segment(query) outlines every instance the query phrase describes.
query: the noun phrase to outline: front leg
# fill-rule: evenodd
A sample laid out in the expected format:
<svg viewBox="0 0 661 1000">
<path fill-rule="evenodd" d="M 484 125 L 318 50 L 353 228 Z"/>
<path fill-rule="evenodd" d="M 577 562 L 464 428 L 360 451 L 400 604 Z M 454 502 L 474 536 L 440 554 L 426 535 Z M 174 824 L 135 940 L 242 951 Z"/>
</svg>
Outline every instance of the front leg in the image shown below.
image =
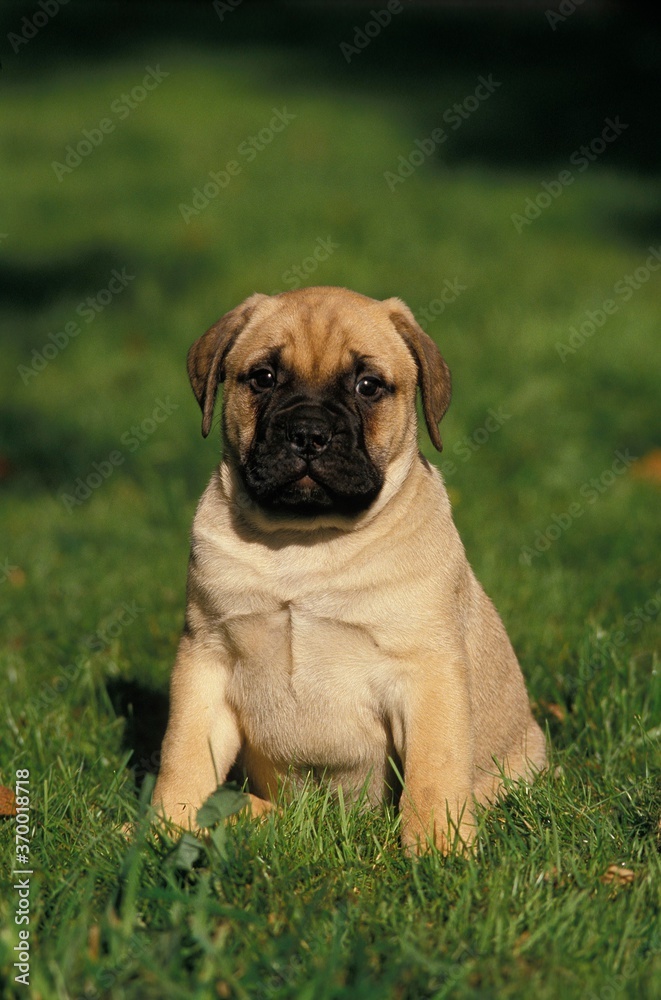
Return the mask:
<svg viewBox="0 0 661 1000">
<path fill-rule="evenodd" d="M 226 780 L 230 768 L 238 756 L 241 744 L 241 735 L 236 717 L 226 698 L 228 668 L 220 655 L 185 633 L 181 640 L 171 680 L 169 720 L 162 748 L 160 769 L 151 804 L 166 818 L 185 828 L 197 829 L 196 816 L 198 809 L 213 791 Z M 258 814 L 269 808 L 270 804 L 251 796 L 252 813 Z"/>
<path fill-rule="evenodd" d="M 428 663 L 420 664 L 412 677 L 403 722 L 403 745 L 400 753 L 404 770 L 404 786 L 400 802 L 402 818 L 402 844 L 410 851 L 422 853 L 431 842 L 447 854 L 458 836 L 465 847 L 471 843 L 474 833 L 473 795 L 474 787 L 474 744 L 470 698 L 465 665 L 460 659 L 451 663 L 433 667 Z"/>
</svg>

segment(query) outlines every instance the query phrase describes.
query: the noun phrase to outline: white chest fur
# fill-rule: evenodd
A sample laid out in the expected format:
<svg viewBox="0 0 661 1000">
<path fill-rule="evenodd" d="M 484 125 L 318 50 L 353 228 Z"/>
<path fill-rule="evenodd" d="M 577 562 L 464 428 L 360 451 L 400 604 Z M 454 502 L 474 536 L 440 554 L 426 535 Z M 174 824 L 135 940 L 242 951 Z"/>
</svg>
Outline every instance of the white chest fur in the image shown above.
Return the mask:
<svg viewBox="0 0 661 1000">
<path fill-rule="evenodd" d="M 280 768 L 292 765 L 344 770 L 360 762 L 368 768 L 384 761 L 397 723 L 406 682 L 405 646 L 421 633 L 411 618 L 411 609 L 388 597 L 396 588 L 392 565 L 386 566 L 357 540 L 334 540 L 325 545 L 289 545 L 285 556 L 275 547 L 238 545 L 234 536 L 198 531 L 194 545 L 199 580 L 203 585 L 206 626 L 222 648 L 228 671 L 227 695 L 249 744 Z"/>
</svg>

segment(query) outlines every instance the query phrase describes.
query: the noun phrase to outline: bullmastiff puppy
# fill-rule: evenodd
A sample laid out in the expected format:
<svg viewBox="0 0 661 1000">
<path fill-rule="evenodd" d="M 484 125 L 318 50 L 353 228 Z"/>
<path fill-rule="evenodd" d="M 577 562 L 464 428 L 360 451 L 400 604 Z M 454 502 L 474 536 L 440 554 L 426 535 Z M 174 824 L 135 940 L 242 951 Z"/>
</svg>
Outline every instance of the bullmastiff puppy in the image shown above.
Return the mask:
<svg viewBox="0 0 661 1000">
<path fill-rule="evenodd" d="M 153 801 L 162 816 L 195 830 L 197 809 L 238 763 L 247 777 L 254 815 L 271 808 L 283 779 L 290 790 L 307 776 L 341 786 L 345 797 L 364 789 L 370 803 L 398 796 L 403 844 L 412 851 L 472 841 L 475 803 L 492 803 L 506 778 L 531 779 L 545 764 L 545 739 L 532 716 L 520 667 L 497 611 L 474 576 L 455 526 L 442 476 L 422 456 L 417 447 L 416 392 L 419 387 L 428 432 L 437 450 L 442 448 L 438 425 L 451 400 L 450 372 L 438 349 L 399 298 L 378 301 L 342 288 L 314 287 L 273 295 L 255 294 L 217 321 L 188 351 L 188 373 L 203 415 L 202 435 L 209 435 L 219 383 L 224 383 L 221 461 L 199 503 L 192 530 L 185 625 L 172 675 L 170 714 Z"/>
</svg>

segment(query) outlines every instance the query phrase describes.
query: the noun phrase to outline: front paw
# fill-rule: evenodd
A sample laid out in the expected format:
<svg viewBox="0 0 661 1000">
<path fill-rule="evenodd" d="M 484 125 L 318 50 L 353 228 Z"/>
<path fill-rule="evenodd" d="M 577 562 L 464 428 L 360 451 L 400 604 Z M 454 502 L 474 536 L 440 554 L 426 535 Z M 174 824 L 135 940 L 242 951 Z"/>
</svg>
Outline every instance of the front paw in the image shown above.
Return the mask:
<svg viewBox="0 0 661 1000">
<path fill-rule="evenodd" d="M 253 818 L 260 818 L 265 816 L 275 810 L 280 811 L 271 801 L 260 798 L 252 794 L 249 794 L 249 802 L 248 807 Z"/>
<path fill-rule="evenodd" d="M 425 822 L 418 814 L 410 815 L 403 820 L 401 835 L 403 849 L 408 855 L 420 856 L 435 848 L 445 856 L 452 854 L 466 855 L 474 849 L 475 835 L 475 825 L 472 815 L 466 815 L 467 809 L 458 819 L 445 813 L 444 823 L 437 820 L 432 812 Z"/>
<path fill-rule="evenodd" d="M 157 782 L 152 799 L 152 806 L 156 814 L 155 819 L 165 823 L 178 826 L 185 830 L 196 832 L 199 828 L 196 819 L 198 809 L 202 802 L 192 802 L 190 795 L 164 786 Z"/>
</svg>

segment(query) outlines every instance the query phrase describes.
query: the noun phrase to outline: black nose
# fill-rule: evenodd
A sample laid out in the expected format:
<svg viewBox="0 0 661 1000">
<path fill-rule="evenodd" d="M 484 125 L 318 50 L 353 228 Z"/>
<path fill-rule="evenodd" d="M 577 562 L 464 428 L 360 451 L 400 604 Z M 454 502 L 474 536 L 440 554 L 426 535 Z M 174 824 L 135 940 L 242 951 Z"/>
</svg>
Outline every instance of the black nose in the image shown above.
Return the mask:
<svg viewBox="0 0 661 1000">
<path fill-rule="evenodd" d="M 324 452 L 332 438 L 332 431 L 330 425 L 323 417 L 299 414 L 291 419 L 287 424 L 286 433 L 291 448 L 297 455 L 309 459 L 313 459 Z"/>
</svg>

